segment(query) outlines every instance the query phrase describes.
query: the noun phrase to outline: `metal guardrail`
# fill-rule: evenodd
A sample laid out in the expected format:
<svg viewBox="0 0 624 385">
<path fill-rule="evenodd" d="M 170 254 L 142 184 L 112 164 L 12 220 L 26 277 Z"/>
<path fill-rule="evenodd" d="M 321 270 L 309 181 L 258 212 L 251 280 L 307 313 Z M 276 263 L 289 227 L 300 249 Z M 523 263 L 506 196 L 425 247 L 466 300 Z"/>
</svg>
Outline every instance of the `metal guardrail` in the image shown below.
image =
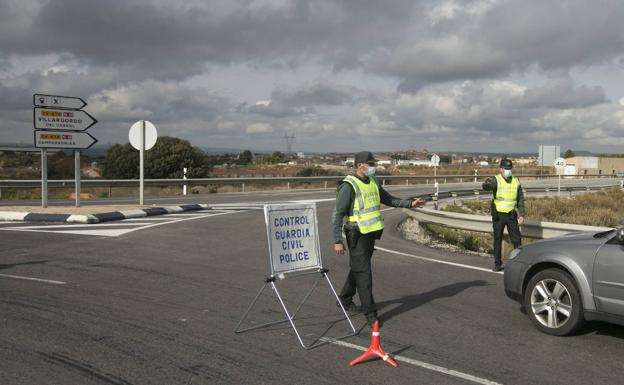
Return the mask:
<svg viewBox="0 0 624 385">
<path fill-rule="evenodd" d="M 406 214 L 415 219 L 420 223 L 434 224 L 461 230 L 488 233 L 492 233 L 492 221 L 490 216 L 483 216 L 442 211 L 424 208 L 411 210 L 409 209 L 402 209 Z M 559 223 L 535 221 L 526 221 L 521 227 L 523 237 L 538 239 L 550 238 L 576 232 L 597 232 L 609 230 L 612 228 Z"/>
<path fill-rule="evenodd" d="M 343 179 L 345 175 L 338 176 L 294 177 L 255 177 L 233 178 L 201 178 L 179 179 L 145 179 L 144 184 L 154 186 L 173 186 L 218 185 L 241 185 L 255 183 L 315 183 L 324 182 L 327 186 L 328 182 L 337 182 Z M 380 175 L 376 177 L 385 185 L 389 180 L 394 186 L 395 182 L 403 182 L 407 185 L 412 181 L 438 181 L 445 184 L 448 179 L 470 182 L 484 177 L 484 175 L 439 175 L 435 176 L 429 175 Z M 81 179 L 81 185 L 87 187 L 136 187 L 139 183 L 139 179 L 117 179 L 113 180 L 99 179 Z M 42 180 L 18 180 L 0 179 L 0 187 L 33 188 L 40 187 Z M 73 179 L 65 180 L 48 180 L 48 187 L 71 187 L 75 184 Z M 575 178 L 592 178 L 620 178 L 616 175 L 590 174 L 588 175 L 567 175 L 564 177 Z M 530 174 L 518 176 L 520 178 L 550 179 L 559 177 L 555 175 L 537 175 Z"/>
<path fill-rule="evenodd" d="M 458 213 L 425 208 L 419 208 L 417 209 L 402 209 L 408 216 L 415 219 L 420 223 L 433 224 L 460 230 L 488 233 L 492 233 L 492 221 L 491 216 Z M 571 233 L 580 232 L 598 232 L 610 230 L 613 228 L 540 221 L 526 221 L 521 227 L 523 237 L 538 239 L 543 239 L 555 237 Z M 461 191 L 440 193 L 436 196 L 432 195 L 421 197 L 433 201 L 436 206 L 438 198 L 450 198 L 472 196 L 479 196 L 481 191 L 477 190 L 471 191 L 465 190 Z M 601 190 L 608 187 L 616 187 L 614 186 L 593 186 L 591 187 L 567 187 L 566 190 L 570 192 L 579 191 Z M 548 192 L 549 188 L 529 188 L 524 191 L 541 192 Z"/>
</svg>

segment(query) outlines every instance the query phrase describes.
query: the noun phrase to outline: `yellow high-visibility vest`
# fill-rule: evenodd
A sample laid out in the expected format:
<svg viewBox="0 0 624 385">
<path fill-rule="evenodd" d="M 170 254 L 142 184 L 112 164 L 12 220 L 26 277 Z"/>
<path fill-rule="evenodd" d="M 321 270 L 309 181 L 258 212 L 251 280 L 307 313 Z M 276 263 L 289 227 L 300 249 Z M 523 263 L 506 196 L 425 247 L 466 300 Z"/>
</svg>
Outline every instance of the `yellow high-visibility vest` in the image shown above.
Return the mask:
<svg viewBox="0 0 624 385">
<path fill-rule="evenodd" d="M 514 210 L 517 206 L 518 188 L 520 184 L 519 180 L 516 177 L 512 176 L 510 182 L 507 182 L 501 174 L 496 175 L 497 187 L 497 191 L 494 200 L 494 202 L 497 212 L 508 213 Z"/>
<path fill-rule="evenodd" d="M 384 229 L 384 224 L 380 209 L 380 198 L 379 189 L 376 181 L 372 177 L 367 185 L 358 178 L 352 175 L 348 175 L 343 181 L 349 183 L 353 188 L 355 192 L 355 198 L 353 204 L 353 215 L 348 217 L 348 222 L 357 222 L 360 233 L 365 234 Z"/>
</svg>

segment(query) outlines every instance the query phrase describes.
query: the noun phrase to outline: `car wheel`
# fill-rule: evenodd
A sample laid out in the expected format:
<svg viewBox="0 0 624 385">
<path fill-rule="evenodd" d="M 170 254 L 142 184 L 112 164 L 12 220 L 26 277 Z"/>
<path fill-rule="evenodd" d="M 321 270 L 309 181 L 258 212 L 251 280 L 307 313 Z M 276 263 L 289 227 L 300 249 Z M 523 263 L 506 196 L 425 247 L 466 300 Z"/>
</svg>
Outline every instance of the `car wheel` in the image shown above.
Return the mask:
<svg viewBox="0 0 624 385">
<path fill-rule="evenodd" d="M 559 269 L 547 269 L 539 272 L 531 278 L 524 292 L 524 306 L 531 320 L 540 331 L 548 334 L 560 336 L 569 334 L 578 329 L 584 323 L 582 304 L 578 288 L 569 274 Z"/>
</svg>

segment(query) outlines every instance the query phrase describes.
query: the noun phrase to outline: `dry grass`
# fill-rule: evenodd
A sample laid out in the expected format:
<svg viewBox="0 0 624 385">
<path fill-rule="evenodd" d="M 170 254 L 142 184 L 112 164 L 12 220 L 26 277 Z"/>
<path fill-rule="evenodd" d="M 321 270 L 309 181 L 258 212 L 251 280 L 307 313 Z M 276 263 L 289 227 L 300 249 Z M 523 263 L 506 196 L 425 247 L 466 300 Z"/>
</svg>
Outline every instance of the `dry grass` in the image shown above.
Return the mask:
<svg viewBox="0 0 624 385">
<path fill-rule="evenodd" d="M 622 224 L 624 217 L 624 207 L 621 202 L 624 202 L 624 191 L 618 188 L 598 192 L 583 194 L 572 197 L 560 197 L 532 198 L 527 199 L 527 217 L 531 220 L 578 224 L 596 226 L 614 227 Z"/>
<path fill-rule="evenodd" d="M 525 202 L 528 220 L 588 225 L 595 226 L 615 227 L 624 223 L 624 192 L 619 187 L 598 192 L 581 194 L 571 197 L 549 197 L 527 198 Z M 446 211 L 484 215 L 489 215 L 490 199 L 476 201 L 472 200 L 455 203 L 442 208 Z"/>
</svg>

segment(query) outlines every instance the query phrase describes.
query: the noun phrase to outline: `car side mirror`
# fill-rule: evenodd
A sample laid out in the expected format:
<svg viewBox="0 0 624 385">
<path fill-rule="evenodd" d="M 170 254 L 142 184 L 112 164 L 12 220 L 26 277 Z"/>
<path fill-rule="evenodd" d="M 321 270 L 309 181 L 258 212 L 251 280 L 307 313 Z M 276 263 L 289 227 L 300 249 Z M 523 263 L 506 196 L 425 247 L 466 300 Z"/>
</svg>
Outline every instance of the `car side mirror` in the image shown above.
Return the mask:
<svg viewBox="0 0 624 385">
<path fill-rule="evenodd" d="M 624 244 L 624 228 L 618 228 L 616 231 L 616 239 L 618 243 L 623 244 Z"/>
</svg>

